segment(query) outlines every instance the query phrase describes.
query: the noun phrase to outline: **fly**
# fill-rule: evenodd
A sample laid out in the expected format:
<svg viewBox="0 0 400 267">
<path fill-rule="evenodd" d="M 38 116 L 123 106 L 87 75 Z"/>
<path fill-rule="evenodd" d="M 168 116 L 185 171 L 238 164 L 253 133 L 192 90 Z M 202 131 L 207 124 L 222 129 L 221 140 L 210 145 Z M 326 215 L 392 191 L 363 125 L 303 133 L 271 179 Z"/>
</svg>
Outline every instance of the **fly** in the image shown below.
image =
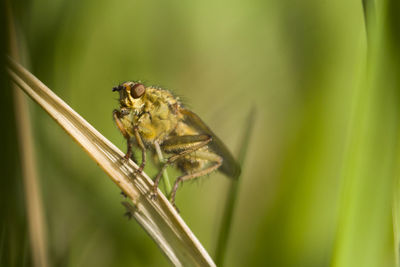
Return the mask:
<svg viewBox="0 0 400 267">
<path fill-rule="evenodd" d="M 178 99 L 167 90 L 150 86 L 146 87 L 143 83 L 129 81 L 114 87 L 112 91 L 118 91 L 120 95 L 120 110 L 113 110 L 113 117 L 118 128 L 127 141 L 127 152 L 124 158 L 128 159 L 132 157 L 132 145 L 136 146 L 142 151 L 141 164 L 136 172 L 141 173 L 146 165 L 146 151 L 156 152 L 158 148 L 169 156 L 154 180 L 152 197 L 155 198 L 157 189 L 163 172 L 168 166 L 173 165 L 182 171 L 182 175 L 175 180 L 170 196 L 171 203 L 175 206 L 175 198 L 179 184 L 209 174 L 214 171 L 219 170 L 227 176 L 236 179 L 240 173 L 240 166 L 223 143 L 197 115 L 183 106 Z"/>
</svg>

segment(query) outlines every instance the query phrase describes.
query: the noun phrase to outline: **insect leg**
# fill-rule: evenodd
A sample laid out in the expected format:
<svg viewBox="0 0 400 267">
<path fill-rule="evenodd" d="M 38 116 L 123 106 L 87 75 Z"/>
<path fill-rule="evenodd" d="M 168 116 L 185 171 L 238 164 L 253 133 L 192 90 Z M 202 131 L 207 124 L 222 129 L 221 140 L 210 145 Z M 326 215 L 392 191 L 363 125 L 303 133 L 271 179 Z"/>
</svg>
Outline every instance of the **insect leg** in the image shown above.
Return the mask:
<svg viewBox="0 0 400 267">
<path fill-rule="evenodd" d="M 142 161 L 140 165 L 138 171 L 137 169 L 137 173 L 141 173 L 143 170 L 145 166 L 146 162 L 146 149 L 144 145 L 137 126 L 135 126 L 134 129 L 134 133 L 136 140 L 137 143 L 142 152 Z"/>
<path fill-rule="evenodd" d="M 113 110 L 113 118 L 118 128 L 124 137 L 127 139 L 129 138 L 129 136 L 124 127 L 120 119 L 121 117 L 121 112 L 118 110 Z"/>
<path fill-rule="evenodd" d="M 163 149 L 166 153 L 173 153 L 175 154 L 187 150 L 201 142 L 205 142 L 203 141 L 210 142 L 212 139 L 211 135 L 201 134 L 199 135 L 193 135 L 173 136 L 166 140 L 161 144 Z"/>
<path fill-rule="evenodd" d="M 191 180 L 198 177 L 206 175 L 218 169 L 222 164 L 223 160 L 219 157 L 215 163 L 215 164 L 206 168 L 193 173 L 183 175 L 177 178 L 174 184 L 173 188 L 171 192 L 171 204 L 178 210 L 175 204 L 175 200 L 176 194 L 179 184 L 189 180 Z"/>
<path fill-rule="evenodd" d="M 124 157 L 127 161 L 132 155 L 132 143 L 131 139 L 129 135 L 126 131 L 120 119 L 122 115 L 120 111 L 118 110 L 114 110 L 113 113 L 113 117 L 116 124 L 118 128 L 124 137 L 127 141 L 127 151 Z"/>
<path fill-rule="evenodd" d="M 127 161 L 128 160 L 131 158 L 132 154 L 132 143 L 131 138 L 128 137 L 127 140 L 127 151 L 124 157 Z"/>
<path fill-rule="evenodd" d="M 176 154 L 168 158 L 168 159 L 161 169 L 157 175 L 154 180 L 153 193 L 152 197 L 155 199 L 157 190 L 162 174 L 166 168 L 178 159 L 199 149 L 207 144 L 212 141 L 212 137 L 208 135 L 194 135 L 192 136 L 178 136 L 167 140 L 163 143 L 163 147 L 165 151 L 169 152 L 176 151 L 181 151 Z M 174 142 L 170 140 L 175 140 L 174 149 L 172 150 L 167 148 L 168 146 L 173 144 Z"/>
</svg>

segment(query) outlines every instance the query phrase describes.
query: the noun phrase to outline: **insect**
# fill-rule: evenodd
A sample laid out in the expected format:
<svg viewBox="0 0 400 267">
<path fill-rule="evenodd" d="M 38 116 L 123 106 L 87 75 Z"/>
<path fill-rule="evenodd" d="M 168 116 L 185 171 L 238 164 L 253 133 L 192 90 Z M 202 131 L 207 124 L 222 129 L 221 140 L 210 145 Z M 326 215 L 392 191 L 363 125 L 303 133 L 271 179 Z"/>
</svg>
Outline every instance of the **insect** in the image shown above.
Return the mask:
<svg viewBox="0 0 400 267">
<path fill-rule="evenodd" d="M 206 175 L 218 169 L 228 177 L 237 178 L 240 172 L 240 167 L 224 144 L 195 113 L 187 109 L 180 103 L 179 98 L 174 96 L 167 90 L 150 86 L 146 87 L 143 83 L 129 81 L 114 87 L 113 91 L 119 92 L 120 97 L 119 101 L 120 109 L 113 111 L 113 117 L 118 128 L 127 141 L 127 151 L 125 156 L 126 160 L 132 157 L 132 145 L 137 146 L 141 151 L 142 160 L 137 172 L 142 172 L 146 164 L 146 150 L 154 154 L 157 150 L 167 154 L 168 158 L 155 178 L 154 183 L 152 197 L 156 198 L 156 192 L 163 172 L 169 165 L 174 165 L 184 173 L 175 180 L 170 196 L 171 203 L 175 206 L 175 199 L 177 190 L 180 183 Z"/>
</svg>

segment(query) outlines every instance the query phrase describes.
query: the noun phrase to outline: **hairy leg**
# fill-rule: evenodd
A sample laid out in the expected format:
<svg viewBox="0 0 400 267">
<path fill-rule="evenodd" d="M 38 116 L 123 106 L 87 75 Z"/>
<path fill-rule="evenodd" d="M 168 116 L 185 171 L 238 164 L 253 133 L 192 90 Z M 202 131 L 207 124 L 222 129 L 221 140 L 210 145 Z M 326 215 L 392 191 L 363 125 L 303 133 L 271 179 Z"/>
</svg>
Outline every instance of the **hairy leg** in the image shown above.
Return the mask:
<svg viewBox="0 0 400 267">
<path fill-rule="evenodd" d="M 137 173 L 141 173 L 143 170 L 145 166 L 146 162 L 146 149 L 144 145 L 137 127 L 135 125 L 134 129 L 134 133 L 136 140 L 137 143 L 142 152 L 142 161 L 140 165 L 138 171 L 137 169 Z"/>
<path fill-rule="evenodd" d="M 172 151 L 179 152 L 174 155 L 168 158 L 168 159 L 159 172 L 155 178 L 154 181 L 153 191 L 152 198 L 156 198 L 156 194 L 157 190 L 162 174 L 166 168 L 180 158 L 193 152 L 203 147 L 213 140 L 210 135 L 195 135 L 193 136 L 186 136 L 174 137 L 168 140 L 163 143 L 163 150 L 171 153 Z M 175 147 L 172 150 L 171 147 Z"/>
<path fill-rule="evenodd" d="M 124 157 L 127 161 L 132 155 L 132 145 L 131 138 L 127 132 L 121 120 L 121 119 L 123 115 L 119 110 L 114 110 L 113 113 L 113 117 L 116 124 L 118 128 L 124 137 L 127 141 L 127 151 Z"/>
<path fill-rule="evenodd" d="M 215 164 L 206 168 L 200 170 L 196 172 L 190 174 L 186 174 L 181 176 L 177 178 L 174 184 L 173 188 L 171 192 L 171 198 L 170 196 L 171 204 L 177 209 L 178 213 L 179 211 L 175 204 L 175 200 L 176 194 L 179 184 L 189 180 L 191 180 L 201 176 L 204 176 L 216 170 L 221 166 L 223 161 L 221 157 L 220 160 L 215 162 Z"/>
</svg>

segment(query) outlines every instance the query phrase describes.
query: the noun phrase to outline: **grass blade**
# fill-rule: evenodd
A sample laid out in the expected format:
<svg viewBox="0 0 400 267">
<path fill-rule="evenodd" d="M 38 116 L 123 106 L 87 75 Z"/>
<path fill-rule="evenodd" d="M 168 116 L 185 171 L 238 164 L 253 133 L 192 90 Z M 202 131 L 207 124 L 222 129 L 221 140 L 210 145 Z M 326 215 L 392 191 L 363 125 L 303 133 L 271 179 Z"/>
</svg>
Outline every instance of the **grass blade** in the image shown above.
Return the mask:
<svg viewBox="0 0 400 267">
<path fill-rule="evenodd" d="M 158 197 L 155 201 L 150 199 L 150 194 L 153 183 L 151 179 L 145 174 L 134 177 L 133 173 L 137 166 L 132 160 L 124 164 L 124 154 L 57 96 L 47 87 L 29 72 L 13 60 L 11 58 L 8 63 L 8 72 L 12 80 L 47 112 L 97 163 L 132 201 L 131 214 L 156 243 L 162 251 L 175 266 L 215 266 L 214 262 L 200 243 L 162 193 L 158 189 Z"/>
<path fill-rule="evenodd" d="M 400 131 L 399 116 L 399 78 L 398 70 L 399 58 L 397 54 L 398 46 L 394 49 L 389 45 L 387 33 L 388 26 L 385 18 L 387 12 L 383 6 L 379 9 L 374 9 L 373 1 L 363 1 L 366 20 L 368 48 L 367 52 L 365 73 L 361 76 L 360 85 L 353 100 L 353 112 L 350 124 L 349 140 L 342 175 L 343 184 L 338 225 L 332 262 L 332 267 L 353 266 L 393 266 L 398 258 L 398 247 L 397 226 L 392 224 L 398 223 L 398 208 L 394 202 L 398 201 L 398 179 L 399 135 Z"/>
<path fill-rule="evenodd" d="M 30 247 L 34 267 L 45 267 L 49 266 L 49 260 L 47 238 L 47 228 L 45 220 L 45 214 L 43 206 L 41 189 L 38 176 L 34 145 L 33 143 L 31 123 L 29 114 L 27 98 L 14 83 L 12 86 L 14 101 L 15 118 L 17 127 L 19 150 L 25 197 L 25 202 L 29 229 Z M 9 32 L 9 51 L 14 58 L 19 59 L 18 45 L 15 27 L 12 17 L 11 6 L 8 0 L 6 2 Z"/>
<path fill-rule="evenodd" d="M 230 184 L 230 188 L 228 190 L 228 194 L 226 199 L 224 213 L 222 218 L 221 223 L 217 244 L 216 253 L 216 262 L 218 266 L 223 266 L 226 251 L 229 239 L 229 235 L 232 223 L 234 212 L 236 205 L 236 201 L 240 184 L 241 176 L 236 180 L 232 180 Z M 252 109 L 249 114 L 243 137 L 240 148 L 239 154 L 238 156 L 239 164 L 243 167 L 247 152 L 251 136 L 252 131 L 254 126 L 255 116 L 255 109 Z"/>
</svg>

